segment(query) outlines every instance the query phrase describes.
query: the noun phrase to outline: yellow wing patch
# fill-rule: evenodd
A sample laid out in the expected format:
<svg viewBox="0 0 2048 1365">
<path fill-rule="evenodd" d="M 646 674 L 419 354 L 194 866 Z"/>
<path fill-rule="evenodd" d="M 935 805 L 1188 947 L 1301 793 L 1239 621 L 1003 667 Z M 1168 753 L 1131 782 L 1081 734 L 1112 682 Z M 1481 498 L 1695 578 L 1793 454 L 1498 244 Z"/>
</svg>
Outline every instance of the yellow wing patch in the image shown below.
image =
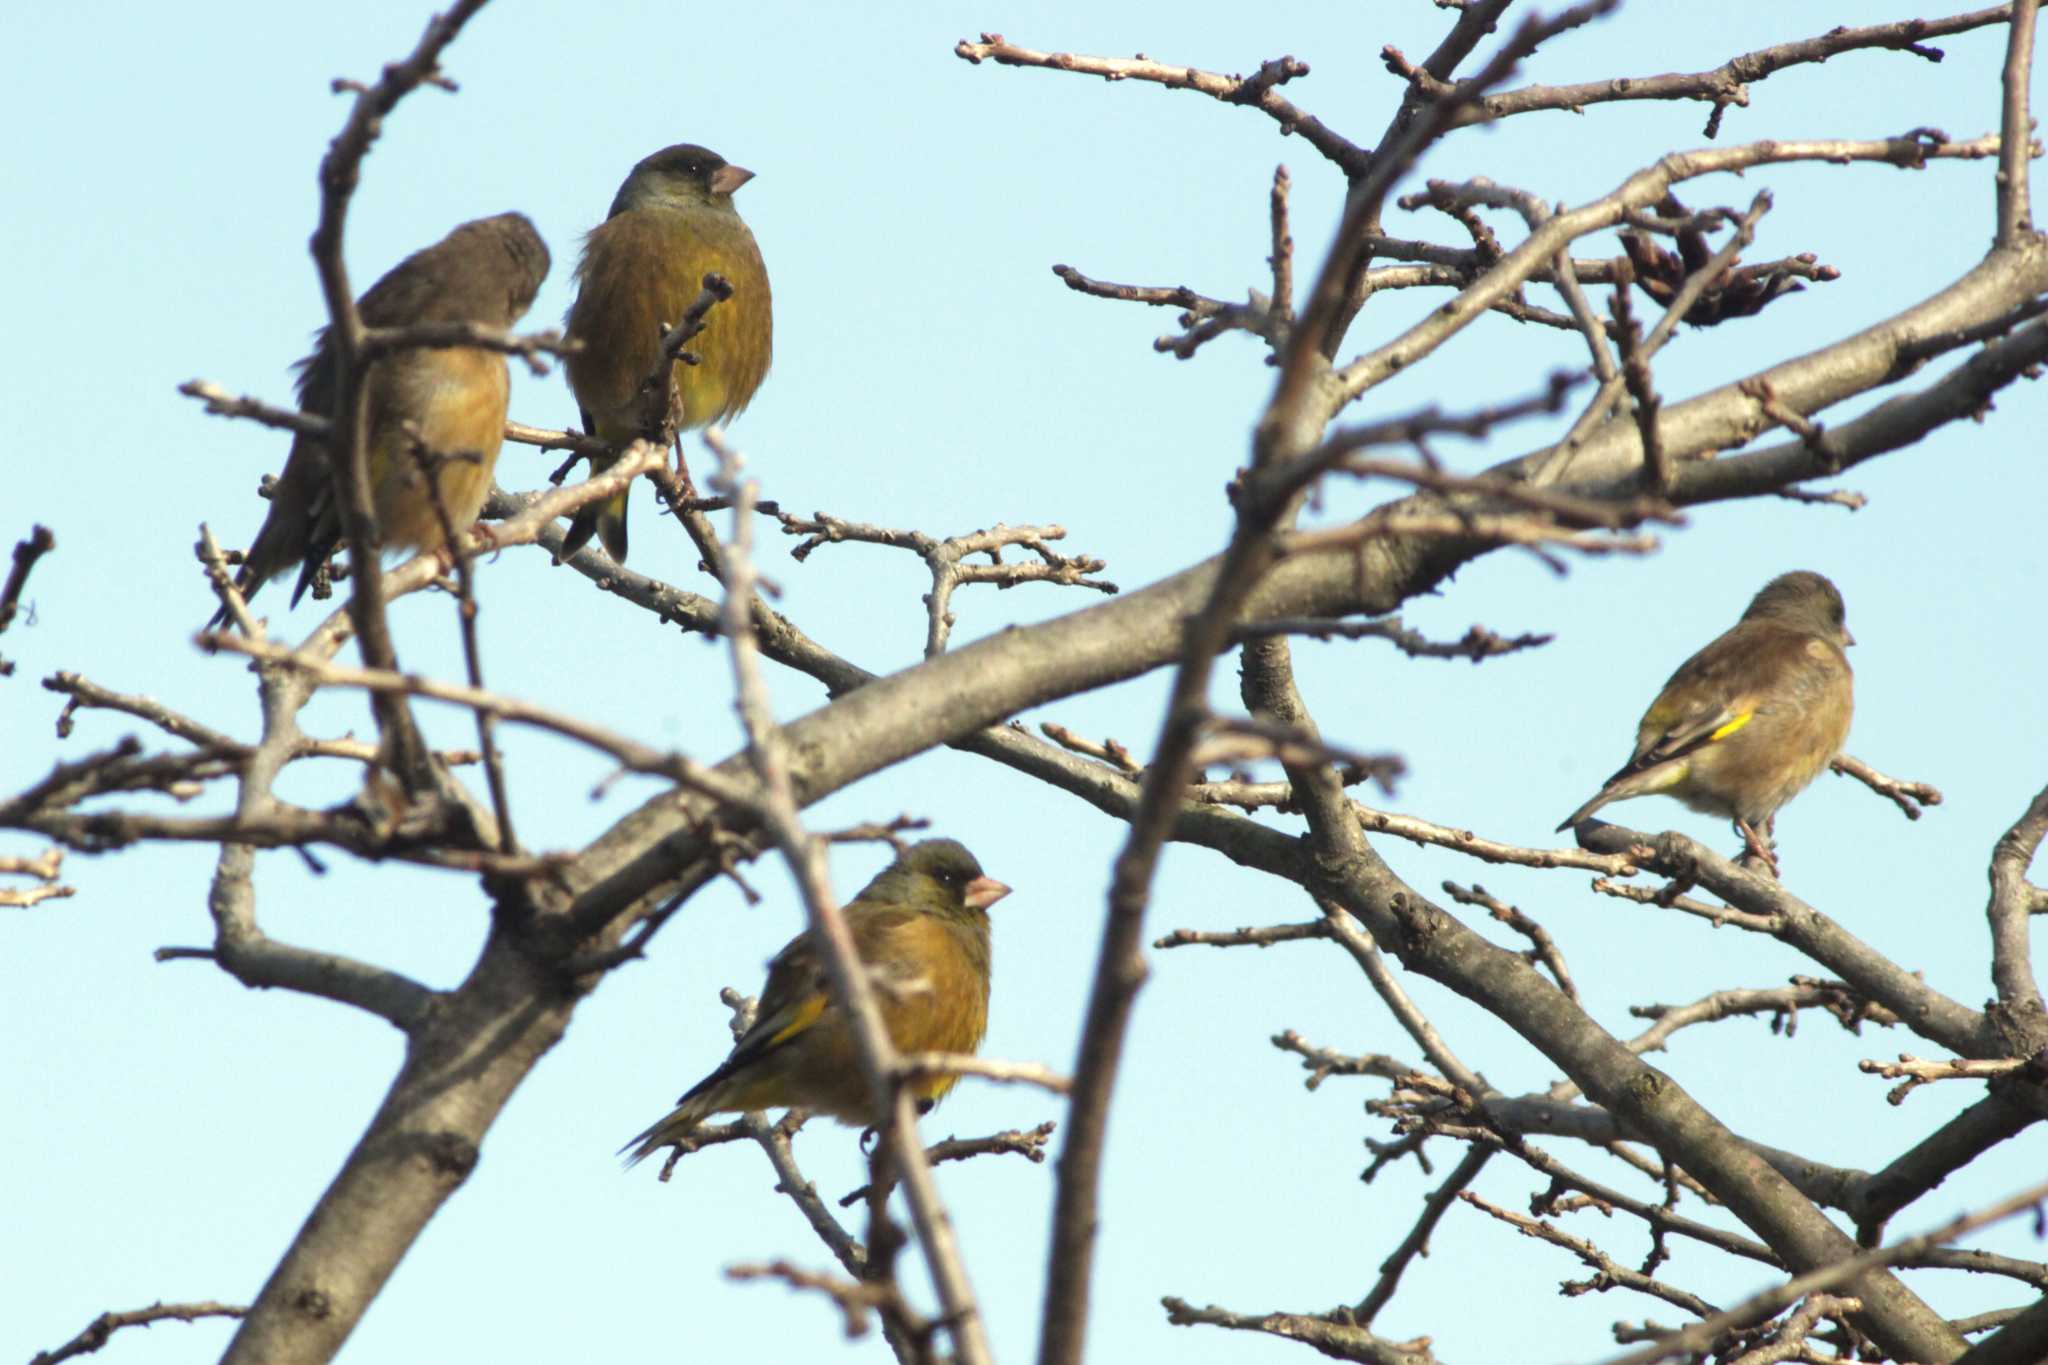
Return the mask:
<svg viewBox="0 0 2048 1365">
<path fill-rule="evenodd" d="M 818 993 L 810 996 L 797 1005 L 789 1022 L 768 1039 L 767 1046 L 773 1047 L 786 1041 L 809 1028 L 822 1015 L 828 1000 L 827 994 Z"/>
<path fill-rule="evenodd" d="M 1750 710 L 1743 712 L 1714 730 L 1708 737 L 1708 742 L 1715 742 L 1723 739 L 1742 729 L 1753 719 L 1755 712 Z"/>
</svg>

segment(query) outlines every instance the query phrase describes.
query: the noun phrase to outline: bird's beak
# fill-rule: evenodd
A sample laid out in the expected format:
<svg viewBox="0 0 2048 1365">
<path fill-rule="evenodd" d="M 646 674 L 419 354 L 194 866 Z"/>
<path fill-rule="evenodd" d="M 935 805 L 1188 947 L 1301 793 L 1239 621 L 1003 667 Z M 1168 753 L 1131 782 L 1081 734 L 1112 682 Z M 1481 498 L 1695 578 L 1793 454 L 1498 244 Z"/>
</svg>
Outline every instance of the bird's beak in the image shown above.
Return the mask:
<svg viewBox="0 0 2048 1365">
<path fill-rule="evenodd" d="M 965 904 L 970 908 L 985 910 L 1011 892 L 1011 887 L 985 875 L 976 878 L 967 884 L 963 892 Z"/>
<path fill-rule="evenodd" d="M 1842 631 L 1843 643 L 1844 647 L 1853 647 L 1856 643 L 1855 636 L 1844 626 Z"/>
<path fill-rule="evenodd" d="M 710 187 L 717 194 L 730 195 L 754 177 L 754 173 L 742 167 L 727 164 L 715 171 L 710 178 Z"/>
</svg>

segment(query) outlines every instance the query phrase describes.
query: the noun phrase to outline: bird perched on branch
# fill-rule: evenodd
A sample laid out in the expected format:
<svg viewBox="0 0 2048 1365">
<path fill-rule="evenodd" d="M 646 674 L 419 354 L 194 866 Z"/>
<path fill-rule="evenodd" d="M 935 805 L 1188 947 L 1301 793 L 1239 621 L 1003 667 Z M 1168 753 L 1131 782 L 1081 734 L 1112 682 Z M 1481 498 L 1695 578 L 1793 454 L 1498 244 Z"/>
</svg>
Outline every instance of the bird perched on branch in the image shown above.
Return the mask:
<svg viewBox="0 0 2048 1365">
<path fill-rule="evenodd" d="M 1758 592 L 1736 625 L 1688 659 L 1669 679 L 1640 722 L 1633 756 L 1595 795 L 1557 827 L 1562 832 L 1611 802 L 1651 793 L 1672 796 L 1694 810 L 1729 818 L 1743 837 L 1747 850 L 1775 869 L 1770 840 L 1775 813 L 1810 783 L 1840 751 L 1851 724 L 1853 677 L 1844 650 L 1855 642 L 1845 625 L 1844 601 L 1832 581 L 1817 573 L 1798 570 L 1773 579 Z"/>
<path fill-rule="evenodd" d="M 368 477 L 381 549 L 437 549 L 445 542 L 441 512 L 458 532 L 473 523 L 489 490 L 503 436 L 509 396 L 509 374 L 504 354 L 475 347 L 416 347 L 375 359 L 364 378 Z M 550 252 L 530 221 L 518 212 L 463 223 L 434 245 L 414 253 L 383 276 L 357 301 L 357 313 L 368 328 L 394 328 L 437 323 L 468 323 L 507 329 L 527 311 L 550 267 Z M 272 493 L 269 512 L 236 577 L 244 597 L 296 564 L 302 568 L 291 602 L 296 605 L 344 532 L 324 439 L 299 434 Z M 298 395 L 301 410 L 332 419 L 341 396 L 338 356 L 330 328 L 321 330 L 313 355 L 301 362 Z M 440 508 L 426 481 L 423 463 L 433 469 Z M 228 616 L 224 608 L 212 621 L 218 627 Z"/>
<path fill-rule="evenodd" d="M 914 844 L 871 881 L 842 911 L 860 959 L 868 971 L 889 1040 L 898 1051 L 973 1052 L 985 1034 L 991 974 L 989 907 L 1009 893 L 1010 887 L 985 875 L 972 853 L 953 839 L 933 839 Z M 625 1144 L 629 1166 L 685 1137 L 713 1113 L 798 1106 L 856 1124 L 873 1118 L 873 1098 L 860 1068 L 852 1023 L 833 998 L 821 949 L 807 929 L 772 958 L 755 1020 L 723 1063 L 683 1095 L 672 1112 Z M 910 1083 L 913 1095 L 934 1103 L 954 1086 L 956 1077 L 932 1076 Z"/>
<path fill-rule="evenodd" d="M 605 222 L 589 233 L 576 274 L 579 291 L 566 319 L 567 337 L 581 345 L 564 366 L 587 432 L 619 446 L 650 433 L 642 389 L 660 363 L 663 330 L 674 326 L 698 296 L 706 274 L 722 275 L 734 292 L 707 314 L 705 329 L 687 344 L 698 364 L 671 363 L 667 417 L 677 431 L 728 420 L 746 407 L 771 366 L 772 310 L 768 276 L 754 237 L 734 206 L 732 195 L 754 175 L 700 146 L 679 143 L 638 162 L 618 190 Z M 624 492 L 577 512 L 565 541 L 561 557 L 573 554 L 596 532 L 613 560 L 625 561 L 627 496 Z M 612 462 L 593 460 L 595 473 Z"/>
</svg>

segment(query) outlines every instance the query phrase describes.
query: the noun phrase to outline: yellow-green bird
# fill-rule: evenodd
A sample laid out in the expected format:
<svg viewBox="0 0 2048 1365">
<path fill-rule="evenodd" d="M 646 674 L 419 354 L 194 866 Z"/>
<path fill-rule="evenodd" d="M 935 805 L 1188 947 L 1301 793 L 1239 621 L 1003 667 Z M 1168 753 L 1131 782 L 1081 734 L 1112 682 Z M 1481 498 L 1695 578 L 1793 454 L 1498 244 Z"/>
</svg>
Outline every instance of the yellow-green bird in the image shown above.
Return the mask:
<svg viewBox="0 0 2048 1365">
<path fill-rule="evenodd" d="M 985 875 L 975 857 L 956 840 L 934 839 L 914 844 L 871 881 L 842 911 L 861 960 L 867 968 L 890 1040 L 898 1051 L 973 1052 L 985 1034 L 991 976 L 989 907 L 1009 893 L 1010 887 Z M 798 1107 L 856 1124 L 872 1120 L 872 1098 L 861 1071 L 850 1021 L 834 1001 L 820 952 L 807 929 L 773 957 L 755 1021 L 722 1064 L 683 1095 L 672 1112 L 625 1144 L 629 1166 L 684 1137 L 712 1113 Z M 933 1103 L 952 1089 L 956 1078 L 945 1075 L 913 1082 L 913 1094 Z"/>
<path fill-rule="evenodd" d="M 566 321 L 567 337 L 581 345 L 564 367 L 587 432 L 619 446 L 644 435 L 639 390 L 659 362 L 662 331 L 675 325 L 700 292 L 705 274 L 721 274 L 735 293 L 708 313 L 705 329 L 688 344 L 699 364 L 672 364 L 668 414 L 678 431 L 729 420 L 745 408 L 771 367 L 772 307 L 768 276 L 755 239 L 735 208 L 732 195 L 754 175 L 701 146 L 680 143 L 650 155 L 634 167 L 614 197 L 606 221 L 588 234 L 576 275 L 579 289 Z M 561 557 L 575 553 L 596 532 L 614 561 L 627 559 L 625 491 L 578 512 L 566 538 Z M 597 473 L 612 463 L 593 461 Z"/>
<path fill-rule="evenodd" d="M 1776 577 L 1757 593 L 1736 625 L 1679 666 L 1642 718 L 1632 758 L 1595 795 L 1557 827 L 1562 832 L 1611 802 L 1648 794 L 1670 795 L 1696 811 L 1728 817 L 1742 835 L 1748 850 L 1774 867 L 1769 839 L 1776 812 L 1809 784 L 1842 749 L 1853 715 L 1853 676 L 1844 650 L 1855 642 L 1846 627 L 1844 601 L 1834 584 L 1821 574 L 1801 570 Z"/>
<path fill-rule="evenodd" d="M 421 472 L 420 449 L 434 466 L 441 504 L 458 533 L 473 523 L 492 484 L 492 473 L 503 439 L 509 396 L 509 372 L 503 354 L 473 347 L 411 348 L 376 360 L 366 376 L 366 449 L 373 504 L 382 550 L 434 549 L 445 541 L 439 514 Z M 550 268 L 550 252 L 530 221 L 517 212 L 460 224 L 441 241 L 408 257 L 373 284 L 356 305 L 364 325 L 381 328 L 461 321 L 506 329 L 526 312 Z M 269 512 L 236 577 L 245 598 L 295 564 L 302 568 L 291 602 L 295 606 L 343 534 L 325 442 L 299 434 L 273 491 Z M 321 330 L 314 353 L 300 364 L 299 405 L 306 412 L 332 418 L 338 399 L 338 362 L 329 328 Z M 225 608 L 212 621 L 216 627 L 226 620 Z"/>
</svg>

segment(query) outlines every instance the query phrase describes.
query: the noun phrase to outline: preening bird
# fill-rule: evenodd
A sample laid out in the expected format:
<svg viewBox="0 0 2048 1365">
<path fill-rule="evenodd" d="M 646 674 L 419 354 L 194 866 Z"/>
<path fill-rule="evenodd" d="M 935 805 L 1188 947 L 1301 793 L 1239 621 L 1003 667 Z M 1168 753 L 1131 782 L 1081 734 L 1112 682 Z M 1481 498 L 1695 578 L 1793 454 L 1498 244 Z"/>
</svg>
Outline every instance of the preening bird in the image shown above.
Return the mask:
<svg viewBox="0 0 2048 1365">
<path fill-rule="evenodd" d="M 421 466 L 423 453 L 450 525 L 460 532 L 474 522 L 489 488 L 503 437 L 509 397 L 509 372 L 503 354 L 474 347 L 419 347 L 396 352 L 374 361 L 366 374 L 366 460 L 380 544 L 384 551 L 439 549 L 446 536 Z M 551 266 L 548 249 L 530 221 L 518 212 L 462 223 L 439 242 L 407 257 L 363 293 L 356 306 L 364 325 L 381 329 L 456 321 L 507 329 L 526 312 Z M 269 511 L 236 577 L 245 598 L 295 564 L 302 569 L 291 602 L 295 606 L 343 534 L 324 440 L 299 434 L 273 491 Z M 332 418 L 339 396 L 338 360 L 329 328 L 321 330 L 314 353 L 301 363 L 298 396 L 301 410 Z M 225 608 L 212 620 L 215 627 L 227 620 Z"/>
<path fill-rule="evenodd" d="M 646 434 L 639 389 L 659 364 L 662 331 L 675 325 L 699 294 L 705 274 L 721 274 L 733 287 L 733 296 L 710 310 L 703 331 L 688 343 L 699 364 L 672 363 L 668 413 L 678 431 L 729 420 L 747 406 L 769 369 L 772 355 L 772 307 L 768 276 L 754 237 L 734 206 L 732 195 L 754 175 L 700 146 L 679 143 L 639 161 L 619 188 L 605 221 L 588 234 L 576 275 L 578 294 L 566 318 L 566 336 L 582 345 L 564 365 L 587 432 L 620 446 Z M 595 532 L 614 561 L 627 558 L 626 492 L 578 511 L 565 540 L 562 557 L 575 553 Z M 592 461 L 596 473 L 614 461 Z"/>
<path fill-rule="evenodd" d="M 1557 827 L 1567 830 L 1611 802 L 1651 793 L 1672 796 L 1694 810 L 1731 819 L 1751 853 L 1775 867 L 1770 841 L 1775 813 L 1809 784 L 1841 750 L 1851 724 L 1854 680 L 1844 650 L 1855 642 L 1846 626 L 1844 602 L 1834 583 L 1818 573 L 1799 570 L 1774 578 L 1758 592 L 1737 624 L 1691 657 L 1672 675 L 1640 721 L 1633 756 L 1595 795 Z"/>
<path fill-rule="evenodd" d="M 868 969 L 888 1036 L 898 1051 L 973 1052 L 986 1031 L 991 974 L 989 907 L 1009 893 L 1010 887 L 985 875 L 974 856 L 956 840 L 934 839 L 914 844 L 877 876 L 842 910 L 858 954 Z M 628 1166 L 683 1138 L 711 1114 L 796 1106 L 855 1124 L 872 1121 L 872 1098 L 859 1066 L 851 1022 L 833 999 L 821 952 L 806 929 L 773 957 L 755 1021 L 722 1064 L 684 1094 L 669 1114 L 624 1145 Z M 911 1083 L 914 1095 L 934 1103 L 953 1087 L 956 1077 L 939 1075 Z"/>
</svg>

